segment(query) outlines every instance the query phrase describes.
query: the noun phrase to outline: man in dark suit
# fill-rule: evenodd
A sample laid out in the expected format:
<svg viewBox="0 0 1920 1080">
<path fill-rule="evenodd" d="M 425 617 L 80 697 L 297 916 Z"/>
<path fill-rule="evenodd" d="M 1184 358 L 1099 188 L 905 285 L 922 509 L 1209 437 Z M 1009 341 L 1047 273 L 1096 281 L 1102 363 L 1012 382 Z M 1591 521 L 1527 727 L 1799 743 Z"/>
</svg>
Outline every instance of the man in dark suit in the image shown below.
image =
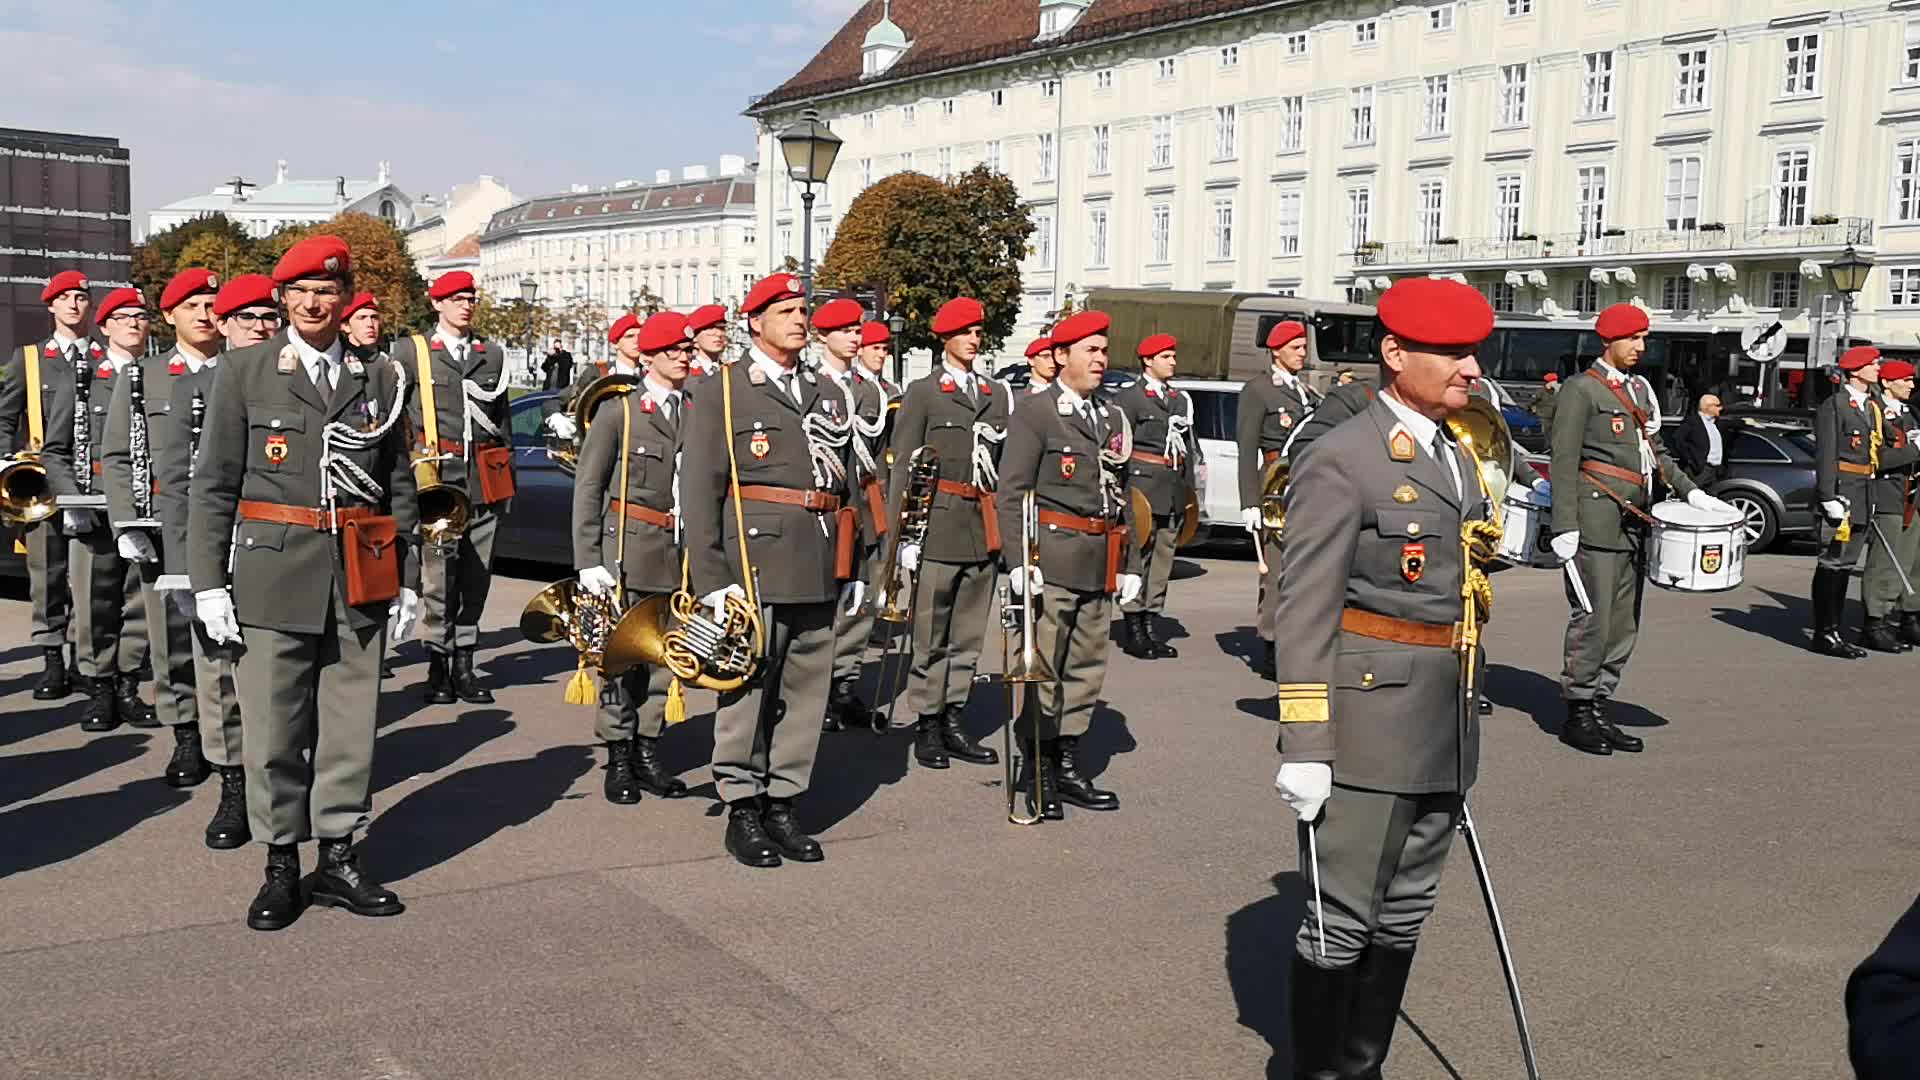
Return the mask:
<svg viewBox="0 0 1920 1080">
<path fill-rule="evenodd" d="M 1672 454 L 1682 469 L 1702 488 L 1709 488 L 1726 476 L 1725 438 L 1718 419 L 1722 411 L 1722 402 L 1718 396 L 1710 393 L 1700 397 L 1696 412 L 1686 417 L 1669 441 Z"/>
<path fill-rule="evenodd" d="M 570 352 L 561 347 L 560 342 L 554 341 L 552 349 L 542 364 L 544 375 L 544 390 L 559 390 L 568 386 L 573 376 L 573 358 Z"/>
</svg>

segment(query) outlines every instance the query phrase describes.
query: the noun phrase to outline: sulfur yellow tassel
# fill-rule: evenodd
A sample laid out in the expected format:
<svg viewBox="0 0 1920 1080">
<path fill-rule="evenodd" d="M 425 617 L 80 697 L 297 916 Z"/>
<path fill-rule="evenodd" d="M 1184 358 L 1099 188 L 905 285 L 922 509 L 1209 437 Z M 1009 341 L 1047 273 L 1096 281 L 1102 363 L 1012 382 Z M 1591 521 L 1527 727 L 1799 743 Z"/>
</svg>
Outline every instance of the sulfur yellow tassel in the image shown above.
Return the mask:
<svg viewBox="0 0 1920 1080">
<path fill-rule="evenodd" d="M 679 724 L 686 719 L 686 707 L 683 687 L 679 678 L 671 679 L 667 694 L 664 713 L 664 723 L 668 726 Z"/>
<path fill-rule="evenodd" d="M 566 686 L 565 703 L 572 705 L 593 705 L 596 698 L 593 681 L 589 675 L 584 657 Z"/>
</svg>

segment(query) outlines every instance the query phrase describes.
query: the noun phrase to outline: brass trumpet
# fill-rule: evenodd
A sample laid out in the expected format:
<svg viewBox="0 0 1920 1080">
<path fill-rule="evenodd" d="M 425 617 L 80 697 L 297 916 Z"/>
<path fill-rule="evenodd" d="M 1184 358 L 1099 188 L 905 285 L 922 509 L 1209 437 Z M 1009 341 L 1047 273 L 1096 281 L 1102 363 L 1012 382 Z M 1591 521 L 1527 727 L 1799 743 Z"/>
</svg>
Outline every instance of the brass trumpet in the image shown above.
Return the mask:
<svg viewBox="0 0 1920 1080">
<path fill-rule="evenodd" d="M 56 508 L 45 465 L 37 453 L 24 452 L 13 459 L 0 461 L 0 521 L 17 526 L 29 525 L 51 517 Z"/>
<path fill-rule="evenodd" d="M 1057 679 L 1047 659 L 1039 652 L 1035 631 L 1038 601 L 1032 588 L 1022 588 L 1017 601 L 1009 595 L 1011 585 L 1002 585 L 1001 601 L 1003 679 L 1008 691 L 1009 713 L 1005 728 L 1005 783 L 1008 821 L 1026 826 L 1038 823 L 1044 818 L 1044 776 L 1047 766 L 1042 752 L 1039 716 L 1034 716 L 1028 766 L 1033 780 L 1027 793 L 1024 813 L 1017 810 L 1018 781 L 1014 732 L 1026 685 L 1051 683 Z M 1023 496 L 1020 558 L 1012 572 L 1024 574 L 1028 567 L 1038 567 L 1038 522 L 1035 495 L 1030 491 Z"/>
</svg>

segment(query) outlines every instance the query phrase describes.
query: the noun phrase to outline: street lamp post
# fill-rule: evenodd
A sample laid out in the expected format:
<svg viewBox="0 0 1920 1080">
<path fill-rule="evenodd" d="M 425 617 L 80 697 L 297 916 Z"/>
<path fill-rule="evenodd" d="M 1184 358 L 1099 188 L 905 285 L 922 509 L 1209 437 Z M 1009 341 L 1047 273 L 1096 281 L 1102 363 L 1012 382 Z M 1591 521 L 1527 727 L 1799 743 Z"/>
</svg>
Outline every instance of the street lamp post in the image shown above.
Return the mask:
<svg viewBox="0 0 1920 1080">
<path fill-rule="evenodd" d="M 530 377 L 535 379 L 535 385 L 538 385 L 538 369 L 534 358 L 535 346 L 533 327 L 534 315 L 534 305 L 538 292 L 538 282 L 531 275 L 522 279 L 519 284 L 520 298 L 524 308 L 527 361 Z"/>
<path fill-rule="evenodd" d="M 784 129 L 776 136 L 786 162 L 790 179 L 803 185 L 803 255 L 801 275 L 804 294 L 811 304 L 812 286 L 812 241 L 811 220 L 815 185 L 825 184 L 843 141 L 820 120 L 817 110 L 808 108 L 798 121 Z"/>
<path fill-rule="evenodd" d="M 906 325 L 905 317 L 896 313 L 889 316 L 887 320 L 893 356 L 893 377 L 895 384 L 904 387 L 905 383 L 903 368 L 903 338 Z"/>
<path fill-rule="evenodd" d="M 1843 344 L 1850 339 L 1851 321 L 1854 298 L 1863 288 L 1874 265 L 1870 259 L 1860 255 L 1850 243 L 1839 258 L 1826 265 L 1825 270 L 1832 288 L 1840 294 L 1843 308 L 1843 321 L 1841 337 Z"/>
</svg>

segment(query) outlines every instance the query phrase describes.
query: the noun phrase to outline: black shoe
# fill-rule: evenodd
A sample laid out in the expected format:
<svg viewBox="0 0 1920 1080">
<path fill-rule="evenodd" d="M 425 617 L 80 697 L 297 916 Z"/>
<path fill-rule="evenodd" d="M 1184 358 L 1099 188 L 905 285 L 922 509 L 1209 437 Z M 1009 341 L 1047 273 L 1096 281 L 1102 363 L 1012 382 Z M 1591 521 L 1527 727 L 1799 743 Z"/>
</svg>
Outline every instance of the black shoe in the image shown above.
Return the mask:
<svg viewBox="0 0 1920 1080">
<path fill-rule="evenodd" d="M 1911 651 L 1911 646 L 1901 639 L 1895 622 L 1892 617 L 1866 618 L 1861 643 L 1868 649 L 1879 652 L 1896 654 Z"/>
<path fill-rule="evenodd" d="M 636 784 L 659 797 L 676 798 L 684 797 L 688 790 L 685 783 L 667 769 L 658 757 L 657 738 L 636 735 L 633 741 L 632 773 Z"/>
<path fill-rule="evenodd" d="M 768 799 L 762 818 L 766 834 L 774 842 L 785 857 L 800 862 L 817 862 L 823 860 L 824 854 L 821 845 L 801 829 L 794 814 L 791 800 Z"/>
<path fill-rule="evenodd" d="M 164 781 L 171 786 L 183 788 L 196 786 L 208 778 L 211 768 L 203 753 L 199 731 L 194 723 L 176 725 L 174 729 L 176 744 L 163 776 Z"/>
<path fill-rule="evenodd" d="M 64 698 L 72 692 L 72 686 L 65 660 L 63 647 L 57 646 L 43 648 L 43 672 L 32 694 L 34 700 L 56 700 Z"/>
<path fill-rule="evenodd" d="M 1102 811 L 1118 810 L 1118 798 L 1115 793 L 1097 788 L 1091 780 L 1078 773 L 1076 761 L 1077 736 L 1061 736 L 1049 744 L 1059 799 L 1083 809 Z"/>
<path fill-rule="evenodd" d="M 140 697 L 140 680 L 137 673 L 123 673 L 116 679 L 115 701 L 117 710 L 123 722 L 134 728 L 153 729 L 161 726 L 155 714 L 154 708 Z"/>
<path fill-rule="evenodd" d="M 1297 1080 L 1340 1080 L 1345 1075 L 1340 1067 L 1356 977 L 1356 967 L 1322 968 L 1294 951 L 1292 959 L 1288 992 L 1290 1040 L 1293 1056 L 1293 1077 Z"/>
<path fill-rule="evenodd" d="M 916 720 L 913 753 L 917 762 L 925 767 L 933 769 L 945 769 L 951 766 L 941 730 L 942 717 L 935 715 L 923 715 Z"/>
<path fill-rule="evenodd" d="M 405 906 L 395 894 L 367 876 L 361 868 L 350 838 L 320 839 L 318 864 L 312 883 L 312 899 L 314 903 L 345 908 L 353 914 L 365 916 L 392 916 L 404 912 Z"/>
<path fill-rule="evenodd" d="M 1484 697 L 1477 698 L 1477 708 L 1478 714 L 1484 716 L 1493 714 L 1494 709 L 1493 703 L 1488 699 Z"/>
<path fill-rule="evenodd" d="M 220 799 L 215 812 L 205 829 L 205 842 L 207 847 L 217 850 L 229 850 L 239 848 L 251 840 L 245 792 L 244 769 L 239 766 L 219 766 L 221 786 Z"/>
<path fill-rule="evenodd" d="M 605 743 L 608 755 L 603 791 L 607 802 L 622 805 L 631 805 L 641 801 L 641 790 L 634 777 L 633 762 L 633 743 L 629 740 L 624 739 Z"/>
<path fill-rule="evenodd" d="M 495 701 L 494 695 L 479 682 L 473 667 L 473 648 L 456 649 L 453 660 L 453 691 L 461 701 L 470 704 L 489 704 Z"/>
<path fill-rule="evenodd" d="M 1124 652 L 1138 659 L 1152 659 L 1152 653 L 1147 632 L 1144 627 L 1144 615 L 1140 613 L 1124 613 L 1121 634 L 1121 644 Z"/>
<path fill-rule="evenodd" d="M 831 689 L 822 730 L 831 731 L 870 727 L 877 731 L 884 731 L 884 720 L 867 707 L 858 697 L 858 678 L 840 680 L 834 683 Z"/>
<path fill-rule="evenodd" d="M 1812 651 L 1826 656 L 1843 659 L 1859 659 L 1865 657 L 1866 651 L 1846 641 L 1836 629 L 1829 628 L 1825 630 L 1816 632 L 1810 644 Z"/>
<path fill-rule="evenodd" d="M 1561 742 L 1581 751 L 1601 756 L 1611 755 L 1612 747 L 1596 721 L 1593 702 L 1581 700 L 1567 700 L 1567 719 L 1559 736 Z"/>
<path fill-rule="evenodd" d="M 390 661 L 383 657 L 380 666 L 380 677 L 383 679 L 391 679 L 396 676 Z"/>
<path fill-rule="evenodd" d="M 1257 676 L 1266 681 L 1274 681 L 1277 677 L 1275 665 L 1274 643 L 1261 638 L 1257 646 L 1257 651 L 1251 662 L 1252 669 Z"/>
<path fill-rule="evenodd" d="M 1900 625 L 1900 631 L 1902 640 L 1911 645 L 1920 645 L 1920 613 L 1907 612 L 1901 614 Z"/>
<path fill-rule="evenodd" d="M 91 680 L 87 688 L 88 700 L 81 726 L 82 731 L 97 733 L 112 731 L 120 725 L 121 717 L 118 710 L 113 682 L 111 677 Z"/>
<path fill-rule="evenodd" d="M 429 667 L 424 692 L 427 704 L 451 704 L 456 700 L 451 677 L 449 659 L 446 654 L 429 650 Z"/>
<path fill-rule="evenodd" d="M 1398 950 L 1369 946 L 1355 967 L 1343 1051 L 1343 1077 L 1378 1078 L 1388 1052 L 1414 956 L 1414 950 Z"/>
<path fill-rule="evenodd" d="M 779 867 L 782 862 L 779 849 L 766 830 L 756 800 L 751 799 L 729 804 L 729 819 L 725 833 L 724 844 L 725 850 L 743 865 L 758 868 Z"/>
<path fill-rule="evenodd" d="M 271 845 L 267 857 L 264 883 L 249 907 L 246 924 L 254 930 L 271 931 L 283 929 L 297 919 L 302 909 L 300 890 L 300 867 L 297 845 Z"/>
<path fill-rule="evenodd" d="M 964 708 L 950 705 L 939 720 L 939 734 L 945 750 L 950 757 L 971 763 L 987 765 L 997 764 L 1000 760 L 997 752 L 989 747 L 982 746 L 967 734 L 962 722 Z"/>
<path fill-rule="evenodd" d="M 1153 658 L 1177 658 L 1180 651 L 1160 636 L 1154 615 L 1150 613 L 1141 613 L 1141 626 L 1150 652 Z"/>
<path fill-rule="evenodd" d="M 1612 721 L 1608 715 L 1609 701 L 1605 698 L 1596 698 L 1590 704 L 1594 723 L 1611 749 L 1629 753 L 1637 753 L 1642 751 L 1644 746 L 1643 740 L 1625 732 Z"/>
<path fill-rule="evenodd" d="M 1846 659 L 1858 659 L 1867 656 L 1866 651 L 1846 640 L 1841 631 L 1850 576 L 1847 572 L 1816 568 L 1811 590 L 1814 630 L 1810 647 L 1816 652 L 1832 657 Z"/>
</svg>

